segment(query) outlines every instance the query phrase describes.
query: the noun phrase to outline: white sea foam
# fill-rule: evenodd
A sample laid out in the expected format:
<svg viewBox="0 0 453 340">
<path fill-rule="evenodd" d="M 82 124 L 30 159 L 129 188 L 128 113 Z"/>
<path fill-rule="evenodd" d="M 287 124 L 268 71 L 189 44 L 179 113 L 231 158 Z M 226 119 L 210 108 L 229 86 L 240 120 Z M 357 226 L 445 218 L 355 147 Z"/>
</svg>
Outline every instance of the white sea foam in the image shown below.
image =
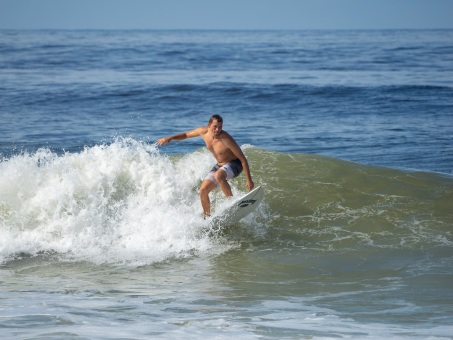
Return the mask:
<svg viewBox="0 0 453 340">
<path fill-rule="evenodd" d="M 202 232 L 204 225 L 198 195 L 198 186 L 213 162 L 212 156 L 206 151 L 194 152 L 182 157 L 170 158 L 160 154 L 156 146 L 123 139 L 112 144 L 90 147 L 79 153 L 69 153 L 59 156 L 44 148 L 33 154 L 22 154 L 0 163 L 0 261 L 4 261 L 23 253 L 31 255 L 50 252 L 68 260 L 80 260 L 98 263 L 127 263 L 136 265 L 153 263 L 171 258 L 182 258 L 194 253 L 210 251 L 217 241 Z"/>
</svg>

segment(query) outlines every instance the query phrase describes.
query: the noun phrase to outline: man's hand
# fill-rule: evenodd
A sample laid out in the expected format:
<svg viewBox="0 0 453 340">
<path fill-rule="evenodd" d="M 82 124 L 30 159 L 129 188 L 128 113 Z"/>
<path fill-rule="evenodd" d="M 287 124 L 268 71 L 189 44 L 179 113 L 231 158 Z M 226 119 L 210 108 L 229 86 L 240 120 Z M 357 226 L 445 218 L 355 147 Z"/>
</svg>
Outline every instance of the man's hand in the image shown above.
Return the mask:
<svg viewBox="0 0 453 340">
<path fill-rule="evenodd" d="M 163 138 L 162 138 L 158 140 L 157 144 L 160 145 L 168 145 L 170 143 L 170 139 L 167 137 Z"/>
<path fill-rule="evenodd" d="M 251 180 L 247 180 L 246 183 L 246 185 L 249 191 L 251 191 L 254 187 L 255 186 L 253 180 L 249 179 Z"/>
</svg>

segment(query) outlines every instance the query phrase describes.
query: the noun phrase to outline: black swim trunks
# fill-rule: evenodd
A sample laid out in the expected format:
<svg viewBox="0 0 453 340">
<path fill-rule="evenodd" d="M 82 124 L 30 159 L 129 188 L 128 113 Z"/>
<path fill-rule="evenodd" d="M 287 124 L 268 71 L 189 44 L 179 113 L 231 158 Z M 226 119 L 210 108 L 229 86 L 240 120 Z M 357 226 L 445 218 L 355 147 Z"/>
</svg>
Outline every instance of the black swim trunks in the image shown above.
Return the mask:
<svg viewBox="0 0 453 340">
<path fill-rule="evenodd" d="M 221 169 L 226 172 L 227 176 L 227 180 L 229 180 L 238 176 L 243 170 L 242 164 L 240 160 L 239 159 L 235 159 L 221 166 L 217 164 L 213 167 L 206 177 L 205 179 L 208 179 L 217 185 L 219 185 L 218 184 L 215 178 L 214 173 L 220 169 Z"/>
</svg>

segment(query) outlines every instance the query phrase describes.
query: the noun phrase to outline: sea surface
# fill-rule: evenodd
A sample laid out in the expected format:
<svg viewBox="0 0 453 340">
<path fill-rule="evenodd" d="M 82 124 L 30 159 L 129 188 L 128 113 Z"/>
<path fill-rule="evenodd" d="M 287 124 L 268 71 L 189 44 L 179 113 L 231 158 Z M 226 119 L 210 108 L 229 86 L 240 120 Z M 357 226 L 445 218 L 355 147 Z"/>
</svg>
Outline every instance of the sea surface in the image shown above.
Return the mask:
<svg viewBox="0 0 453 340">
<path fill-rule="evenodd" d="M 2 339 L 379 339 L 453 339 L 453 30 L 295 31 L 126 31 L 0 30 L 0 332 Z M 215 162 L 198 137 L 158 148 L 156 139 L 206 125 L 211 114 L 222 114 L 225 128 L 238 142 L 248 159 L 255 184 L 265 187 L 265 200 L 254 213 L 233 226 L 215 226 L 203 220 L 198 195 L 199 184 Z M 235 197 L 246 192 L 244 175 L 230 181 Z M 213 210 L 228 204 L 219 190 L 212 193 Z"/>
</svg>

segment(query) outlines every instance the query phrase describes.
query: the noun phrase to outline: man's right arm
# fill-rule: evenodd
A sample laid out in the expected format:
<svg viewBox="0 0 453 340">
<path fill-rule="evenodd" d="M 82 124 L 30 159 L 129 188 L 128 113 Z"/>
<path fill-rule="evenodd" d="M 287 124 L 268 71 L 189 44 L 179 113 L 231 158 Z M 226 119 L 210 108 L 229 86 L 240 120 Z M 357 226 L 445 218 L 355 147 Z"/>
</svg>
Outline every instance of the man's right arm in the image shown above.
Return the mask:
<svg viewBox="0 0 453 340">
<path fill-rule="evenodd" d="M 158 140 L 157 144 L 160 145 L 165 145 L 169 144 L 172 140 L 178 141 L 199 136 L 202 134 L 205 129 L 205 127 L 201 127 L 196 129 L 186 132 L 175 135 L 162 138 Z"/>
</svg>

